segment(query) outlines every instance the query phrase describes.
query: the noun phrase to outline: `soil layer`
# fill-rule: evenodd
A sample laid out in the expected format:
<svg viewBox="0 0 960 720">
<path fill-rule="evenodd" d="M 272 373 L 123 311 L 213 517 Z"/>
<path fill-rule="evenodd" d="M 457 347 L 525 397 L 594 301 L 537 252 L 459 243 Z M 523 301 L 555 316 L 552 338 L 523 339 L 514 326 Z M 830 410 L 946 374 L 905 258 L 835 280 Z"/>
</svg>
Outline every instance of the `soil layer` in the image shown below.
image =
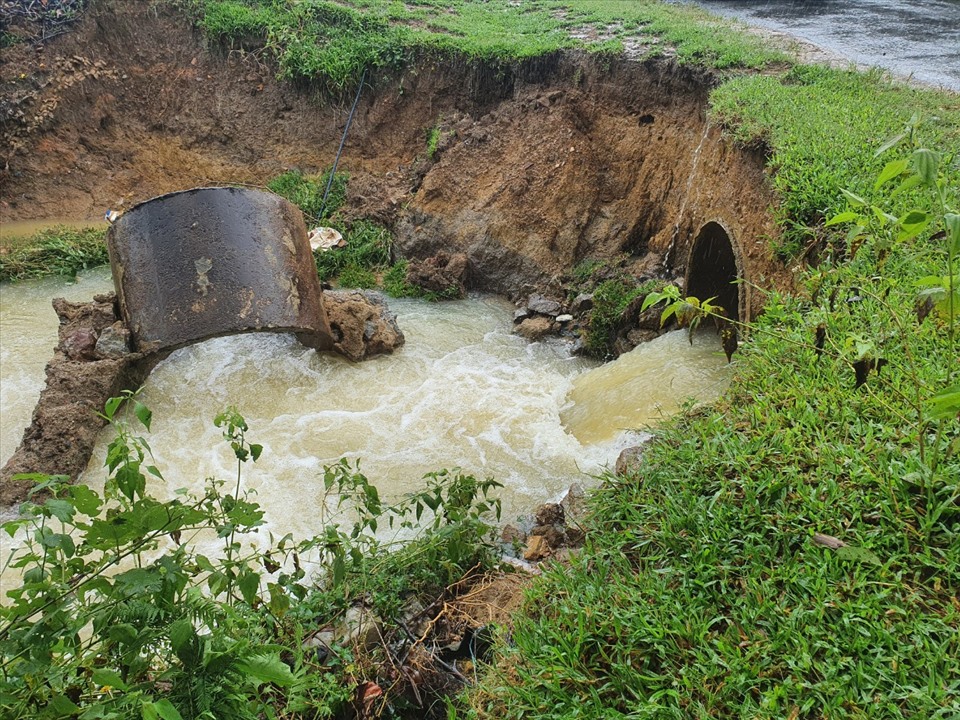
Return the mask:
<svg viewBox="0 0 960 720">
<path fill-rule="evenodd" d="M 465 252 L 470 260 L 470 286 L 517 297 L 535 290 L 558 290 L 569 270 L 584 259 L 618 262 L 639 277 L 684 277 L 692 240 L 707 221 L 717 221 L 729 234 L 748 286 L 787 285 L 790 277 L 768 250 L 778 231 L 770 211 L 777 201 L 765 175 L 763 155 L 734 146 L 705 119 L 711 76 L 664 61 L 639 62 L 578 54 L 555 54 L 505 69 L 458 61 L 423 63 L 401 72 L 383 72 L 367 81 L 340 166 L 351 175 L 344 218 L 367 217 L 394 228 L 399 255 L 423 258 L 442 250 Z M 238 183 L 258 185 L 290 167 L 314 173 L 332 165 L 350 105 L 317 98 L 310 90 L 274 80 L 274 71 L 255 54 L 213 47 L 173 9 L 143 0 L 94 2 L 74 31 L 38 48 L 23 43 L 6 50 L 0 73 L 3 182 L 0 221 L 54 217 L 95 218 L 159 194 L 197 186 Z M 756 313 L 759 301 L 743 292 L 740 315 Z M 428 157 L 427 135 L 434 129 L 441 131 L 436 153 Z"/>
</svg>

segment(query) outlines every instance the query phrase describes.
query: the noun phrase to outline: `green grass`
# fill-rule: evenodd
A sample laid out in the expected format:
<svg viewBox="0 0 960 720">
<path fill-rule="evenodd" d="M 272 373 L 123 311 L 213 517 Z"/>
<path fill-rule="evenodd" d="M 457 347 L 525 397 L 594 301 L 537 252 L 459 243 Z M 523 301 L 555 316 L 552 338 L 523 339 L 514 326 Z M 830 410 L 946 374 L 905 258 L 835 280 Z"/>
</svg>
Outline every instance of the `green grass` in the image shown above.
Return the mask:
<svg viewBox="0 0 960 720">
<path fill-rule="evenodd" d="M 944 258 L 934 243 L 897 245 L 878 274 L 877 257 L 865 248 L 852 263 L 811 276 L 808 296 L 771 298 L 738 362 L 737 378 L 726 398 L 712 408 L 697 410 L 662 427 L 636 473 L 607 477 L 594 497 L 587 547 L 570 568 L 553 568 L 533 589 L 501 664 L 469 698 L 475 715 L 484 718 L 954 718 L 960 709 L 960 507 L 960 418 L 921 430 L 912 390 L 918 382 L 925 396 L 958 370 L 943 327 L 914 317 L 915 277 L 937 272 Z M 855 390 L 851 338 L 872 338 L 890 365 Z M 836 552 L 813 542 L 814 532 L 842 538 L 850 547 Z M 825 354 L 818 360 L 813 345 L 818 323 L 826 327 Z"/>
<path fill-rule="evenodd" d="M 663 5 L 642 0 L 596 0 L 574 3 L 557 0 L 535 0 L 521 4 L 503 0 L 412 0 L 404 3 L 379 0 L 308 0 L 294 4 L 273 0 L 198 0 L 194 8 L 199 26 L 212 38 L 224 45 L 266 50 L 276 60 L 279 77 L 309 84 L 337 96 L 356 86 L 364 70 L 401 67 L 426 53 L 506 64 L 575 47 L 616 54 L 630 39 L 638 39 L 650 57 L 672 52 L 679 62 L 703 64 L 714 68 L 759 67 L 787 60 L 783 54 L 766 47 L 761 40 L 735 28 L 733 24 L 689 7 Z"/>
<path fill-rule="evenodd" d="M 815 66 L 799 66 L 782 75 L 747 75 L 724 82 L 711 95 L 711 120 L 723 126 L 734 140 L 745 145 L 764 147 L 770 154 L 768 166 L 780 198 L 779 219 L 785 231 L 780 248 L 784 256 L 793 256 L 818 235 L 822 221 L 847 207 L 840 188 L 869 196 L 874 178 L 891 156 L 889 152 L 874 158 L 875 151 L 889 138 L 903 131 L 915 112 L 925 119 L 916 132 L 918 144 L 939 148 L 947 153 L 948 164 L 956 162 L 960 145 L 960 100 L 955 96 L 893 84 L 879 73 L 864 74 Z"/>
<path fill-rule="evenodd" d="M 298 206 L 304 214 L 309 227 L 330 222 L 331 218 L 344 204 L 346 197 L 346 187 L 349 177 L 344 173 L 337 173 L 334 177 L 325 205 L 323 196 L 330 177 L 330 170 L 315 176 L 305 176 L 300 170 L 290 170 L 274 178 L 267 183 L 268 189 L 280 195 Z"/>
<path fill-rule="evenodd" d="M 0 281 L 10 281 L 54 275 L 64 275 L 75 277 L 78 271 L 109 263 L 107 249 L 104 241 L 106 230 L 97 228 L 74 229 L 62 226 L 43 230 L 0 256 Z"/>
</svg>

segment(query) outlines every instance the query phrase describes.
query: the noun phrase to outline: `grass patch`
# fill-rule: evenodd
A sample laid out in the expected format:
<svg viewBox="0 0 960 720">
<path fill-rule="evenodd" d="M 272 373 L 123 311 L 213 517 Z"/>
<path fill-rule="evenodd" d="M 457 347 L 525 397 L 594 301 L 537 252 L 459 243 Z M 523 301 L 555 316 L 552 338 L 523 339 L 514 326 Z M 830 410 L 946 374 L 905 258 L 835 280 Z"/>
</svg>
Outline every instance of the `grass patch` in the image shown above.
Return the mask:
<svg viewBox="0 0 960 720">
<path fill-rule="evenodd" d="M 335 173 L 325 205 L 323 199 L 325 190 L 330 178 L 330 170 L 315 176 L 306 176 L 299 170 L 290 170 L 274 178 L 267 183 L 267 188 L 298 206 L 304 214 L 308 226 L 329 223 L 330 219 L 343 205 L 346 199 L 346 188 L 349 177 L 346 173 Z"/>
<path fill-rule="evenodd" d="M 343 233 L 347 246 L 314 253 L 321 281 L 330 281 L 340 275 L 341 285 L 349 280 L 361 280 L 359 270 L 370 272 L 384 270 L 389 266 L 391 239 L 389 230 L 368 221 L 356 221 Z M 353 287 L 375 287 L 375 280 L 373 285 L 357 285 Z M 349 273 L 346 281 L 342 276 L 343 272 Z"/>
<path fill-rule="evenodd" d="M 503 0 L 470 0 L 387 2 L 380 0 L 311 0 L 292 4 L 266 0 L 199 0 L 195 13 L 199 26 L 212 38 L 224 45 L 265 50 L 277 63 L 279 77 L 306 83 L 338 96 L 356 85 L 365 70 L 383 67 L 400 67 L 424 53 L 454 55 L 504 64 L 576 47 L 611 53 L 621 52 L 625 40 L 638 39 L 650 57 L 662 54 L 669 45 L 680 63 L 696 63 L 716 68 L 759 67 L 787 60 L 782 53 L 770 49 L 759 39 L 736 28 L 734 24 L 694 8 L 633 0 L 599 0 L 575 4 L 560 0 L 542 0 L 524 4 Z M 596 40 L 586 40 L 585 28 L 593 29 Z"/>
<path fill-rule="evenodd" d="M 960 144 L 960 101 L 954 96 L 893 84 L 878 72 L 865 74 L 816 66 L 798 66 L 780 76 L 742 76 L 722 84 L 711 94 L 711 118 L 742 144 L 767 148 L 770 152 L 769 167 L 780 198 L 779 219 L 784 232 L 779 250 L 784 257 L 794 257 L 821 235 L 823 221 L 847 207 L 841 187 L 859 194 L 872 194 L 872 183 L 891 154 L 874 155 L 884 141 L 905 129 L 915 113 L 925 119 L 914 131 L 916 144 L 945 149 L 949 162 L 955 162 Z M 904 207 L 913 200 L 908 192 L 895 207 Z"/>
<path fill-rule="evenodd" d="M 98 228 L 75 229 L 59 226 L 41 231 L 8 252 L 0 255 L 0 281 L 9 281 L 57 275 L 75 276 L 79 271 L 109 263 L 105 240 L 106 230 Z"/>
</svg>

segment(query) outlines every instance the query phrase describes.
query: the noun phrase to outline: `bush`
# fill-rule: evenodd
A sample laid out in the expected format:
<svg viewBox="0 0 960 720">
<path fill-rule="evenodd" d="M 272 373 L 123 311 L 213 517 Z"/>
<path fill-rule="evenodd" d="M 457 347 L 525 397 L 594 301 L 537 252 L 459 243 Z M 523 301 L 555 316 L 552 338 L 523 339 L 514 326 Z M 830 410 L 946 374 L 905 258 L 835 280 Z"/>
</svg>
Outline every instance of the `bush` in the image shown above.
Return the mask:
<svg viewBox="0 0 960 720">
<path fill-rule="evenodd" d="M 249 441 L 247 422 L 232 408 L 215 418 L 237 460 L 234 491 L 226 492 L 222 481 L 209 480 L 203 493 L 163 501 L 149 494 L 149 479 L 161 473 L 149 464 L 147 443 L 118 418 L 123 402 L 130 404 L 133 418 L 149 430 L 152 413 L 131 394 L 108 402 L 104 413 L 117 432 L 106 457 L 110 475 L 102 494 L 84 485 L 66 485 L 61 478 L 33 476 L 39 493 L 3 531 L 25 538 L 4 567 L 20 568 L 21 582 L 4 581 L 8 601 L 0 607 L 0 714 L 5 718 L 213 718 L 256 720 L 266 717 L 338 717 L 349 710 L 359 677 L 381 683 L 385 701 L 402 707 L 405 692 L 435 700 L 433 690 L 421 683 L 411 691 L 407 680 L 395 681 L 393 647 L 410 646 L 401 617 L 405 599 L 416 597 L 428 608 L 450 586 L 491 565 L 494 557 L 489 516 L 499 518 L 499 501 L 488 497 L 498 484 L 448 469 L 425 476 L 425 487 L 392 506 L 382 505 L 377 490 L 355 465 L 342 461 L 323 470 L 322 489 L 338 512 L 326 518 L 319 536 L 298 542 L 287 536 L 264 548 L 243 538 L 263 523 L 264 511 L 241 490 L 242 468 L 260 457 L 262 447 Z M 327 664 L 302 646 L 304 637 L 361 601 L 379 616 L 384 646 L 372 649 L 334 640 Z M 374 534 L 379 524 L 399 524 L 414 539 L 406 545 L 383 544 Z M 220 555 L 202 555 L 190 542 L 197 533 L 222 540 Z M 319 568 L 315 577 L 303 571 L 309 563 Z M 441 670 L 423 665 L 425 675 Z"/>
</svg>

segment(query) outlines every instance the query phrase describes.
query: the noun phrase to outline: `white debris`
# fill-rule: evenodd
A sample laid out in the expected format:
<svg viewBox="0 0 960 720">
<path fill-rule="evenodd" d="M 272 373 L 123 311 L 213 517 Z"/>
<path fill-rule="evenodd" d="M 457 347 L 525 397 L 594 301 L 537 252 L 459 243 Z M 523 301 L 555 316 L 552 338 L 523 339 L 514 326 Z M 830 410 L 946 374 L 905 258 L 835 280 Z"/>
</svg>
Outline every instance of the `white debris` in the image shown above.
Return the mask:
<svg viewBox="0 0 960 720">
<path fill-rule="evenodd" d="M 347 244 L 339 231 L 329 227 L 317 227 L 309 231 L 308 238 L 312 250 L 319 249 L 325 251 L 337 247 L 343 247 Z"/>
</svg>

